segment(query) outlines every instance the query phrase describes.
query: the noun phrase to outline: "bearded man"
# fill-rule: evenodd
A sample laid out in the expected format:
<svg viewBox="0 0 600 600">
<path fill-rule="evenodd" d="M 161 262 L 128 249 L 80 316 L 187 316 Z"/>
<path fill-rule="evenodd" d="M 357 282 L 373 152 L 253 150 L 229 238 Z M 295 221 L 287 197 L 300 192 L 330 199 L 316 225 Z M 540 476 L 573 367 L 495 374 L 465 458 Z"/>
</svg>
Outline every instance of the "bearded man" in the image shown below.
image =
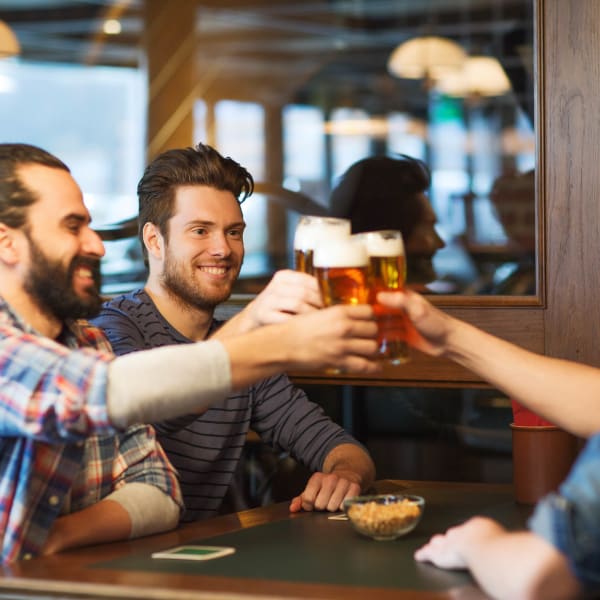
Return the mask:
<svg viewBox="0 0 600 600">
<path fill-rule="evenodd" d="M 7 562 L 85 545 L 118 540 L 162 531 L 176 526 L 183 506 L 176 474 L 155 438 L 153 427 L 139 424 L 199 412 L 236 390 L 285 368 L 336 366 L 359 372 L 373 372 L 376 328 L 369 307 L 355 307 L 359 311 L 317 311 L 245 333 L 178 348 L 161 348 L 116 359 L 101 331 L 82 319 L 96 313 L 101 303 L 94 275 L 105 248 L 94 230 L 80 189 L 63 162 L 42 149 L 24 144 L 0 144 L 0 560 Z M 257 345 L 265 349 L 259 358 L 253 351 Z"/>
</svg>

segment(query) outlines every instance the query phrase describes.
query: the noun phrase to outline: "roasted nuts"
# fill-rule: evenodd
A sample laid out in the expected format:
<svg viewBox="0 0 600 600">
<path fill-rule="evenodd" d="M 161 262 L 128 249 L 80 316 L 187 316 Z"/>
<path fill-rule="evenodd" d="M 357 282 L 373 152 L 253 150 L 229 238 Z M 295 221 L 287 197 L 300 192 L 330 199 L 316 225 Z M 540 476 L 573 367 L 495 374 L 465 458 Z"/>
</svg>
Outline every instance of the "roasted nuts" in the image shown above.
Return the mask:
<svg viewBox="0 0 600 600">
<path fill-rule="evenodd" d="M 421 509 L 418 504 L 409 499 L 405 498 L 400 501 L 387 504 L 374 501 L 351 505 L 347 511 L 348 516 L 358 529 L 369 535 L 376 536 L 390 536 L 409 527 L 420 515 Z"/>
</svg>

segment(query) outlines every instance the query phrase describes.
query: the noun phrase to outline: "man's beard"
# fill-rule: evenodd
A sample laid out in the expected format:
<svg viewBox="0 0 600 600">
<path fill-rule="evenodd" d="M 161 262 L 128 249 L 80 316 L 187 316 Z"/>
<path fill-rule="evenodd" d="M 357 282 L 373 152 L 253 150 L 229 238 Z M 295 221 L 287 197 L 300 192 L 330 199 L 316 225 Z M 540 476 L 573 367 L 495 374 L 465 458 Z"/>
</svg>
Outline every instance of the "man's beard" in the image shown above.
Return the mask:
<svg viewBox="0 0 600 600">
<path fill-rule="evenodd" d="M 87 267 L 99 278 L 99 260 L 87 257 L 75 257 L 67 269 L 58 261 L 54 261 L 47 257 L 38 245 L 28 235 L 31 260 L 31 266 L 29 272 L 29 277 L 24 286 L 25 291 L 36 301 L 42 311 L 62 321 L 69 319 L 89 318 L 99 314 L 102 302 L 98 287 L 92 283 L 86 290 L 87 294 L 85 298 L 79 297 L 73 288 L 73 275 L 76 268 L 83 265 Z"/>
<path fill-rule="evenodd" d="M 161 280 L 162 284 L 167 291 L 178 303 L 196 308 L 205 311 L 214 311 L 215 307 L 229 298 L 231 291 L 231 286 L 220 292 L 216 292 L 210 295 L 203 291 L 197 283 L 191 276 L 187 276 L 181 263 L 173 259 L 168 254 L 164 263 L 164 268 Z M 223 266 L 232 266 L 229 263 Z"/>
<path fill-rule="evenodd" d="M 412 255 L 407 253 L 407 283 L 424 284 L 433 282 L 438 278 L 432 262 L 433 258 L 432 256 L 418 254 Z"/>
</svg>

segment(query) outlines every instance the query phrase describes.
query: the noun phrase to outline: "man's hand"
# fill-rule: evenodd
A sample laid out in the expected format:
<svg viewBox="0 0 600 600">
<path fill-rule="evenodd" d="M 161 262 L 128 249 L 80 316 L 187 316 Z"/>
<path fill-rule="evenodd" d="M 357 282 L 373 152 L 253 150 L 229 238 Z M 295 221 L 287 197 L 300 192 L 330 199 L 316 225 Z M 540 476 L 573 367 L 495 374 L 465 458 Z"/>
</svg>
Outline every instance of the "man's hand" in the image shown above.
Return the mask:
<svg viewBox="0 0 600 600">
<path fill-rule="evenodd" d="M 302 494 L 291 501 L 290 512 L 321 510 L 336 512 L 343 508 L 343 500 L 358 495 L 365 489 L 371 485 L 375 477 L 375 467 L 371 458 L 362 447 L 353 443 L 342 443 L 330 450 L 323 462 L 323 472 L 314 473 L 308 482 Z"/>
<path fill-rule="evenodd" d="M 465 551 L 476 544 L 484 544 L 489 540 L 505 533 L 504 527 L 489 518 L 481 517 L 475 517 L 459 526 L 448 529 L 445 534 L 439 534 L 432 537 L 429 542 L 417 550 L 414 556 L 417 561 L 426 561 L 445 569 L 463 569 L 471 567 L 466 556 Z"/>
<path fill-rule="evenodd" d="M 290 270 L 277 271 L 269 283 L 247 307 L 257 326 L 281 322 L 296 314 L 303 314 L 322 307 L 323 305 L 317 281 L 313 276 L 301 272 Z"/>
<path fill-rule="evenodd" d="M 226 322 L 213 336 L 218 339 L 247 332 L 264 325 L 282 323 L 294 315 L 305 314 L 323 307 L 321 296 L 316 278 L 304 273 L 291 270 L 283 270 L 276 272 L 267 286 L 241 311 Z"/>
<path fill-rule="evenodd" d="M 298 496 L 292 499 L 290 506 L 290 512 L 294 513 L 302 510 L 307 511 L 317 510 L 322 511 L 336 512 L 341 510 L 344 499 L 360 494 L 361 488 L 359 483 L 340 474 L 332 473 L 327 474 L 318 472 L 313 474 L 309 480 L 303 492 Z M 356 479 L 356 475 L 351 474 L 347 476 Z"/>
<path fill-rule="evenodd" d="M 407 340 L 410 345 L 427 354 L 435 356 L 442 356 L 447 348 L 447 340 L 455 324 L 456 320 L 436 308 L 422 296 L 409 290 L 402 292 L 382 292 L 378 294 L 378 301 L 385 306 L 396 309 L 400 308 L 405 310 L 410 320 Z"/>
<path fill-rule="evenodd" d="M 577 580 L 571 571 L 567 557 L 543 538 L 530 531 L 509 532 L 498 523 L 486 517 L 474 517 L 462 525 L 450 529 L 443 535 L 434 535 L 428 543 L 416 551 L 414 556 L 417 561 L 428 561 L 441 568 L 448 569 L 468 569 L 486 594 L 499 600 L 521 598 L 556 600 L 579 597 L 581 590 Z"/>
<path fill-rule="evenodd" d="M 281 325 L 283 337 L 290 341 L 289 348 L 288 362 L 295 363 L 303 369 L 335 368 L 346 372 L 367 373 L 374 373 L 381 370 L 381 365 L 376 361 L 377 349 L 377 326 L 373 317 L 373 309 L 367 305 L 336 305 L 327 308 L 294 317 Z"/>
</svg>

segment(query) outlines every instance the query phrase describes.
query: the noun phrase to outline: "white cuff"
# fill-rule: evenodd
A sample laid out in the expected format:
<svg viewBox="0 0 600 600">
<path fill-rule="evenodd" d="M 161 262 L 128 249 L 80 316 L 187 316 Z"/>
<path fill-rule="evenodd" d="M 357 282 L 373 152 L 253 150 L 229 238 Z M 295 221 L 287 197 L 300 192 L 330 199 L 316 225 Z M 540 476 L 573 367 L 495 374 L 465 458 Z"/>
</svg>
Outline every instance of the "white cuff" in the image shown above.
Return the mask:
<svg viewBox="0 0 600 600">
<path fill-rule="evenodd" d="M 131 528 L 130 539 L 174 529 L 178 525 L 180 516 L 180 508 L 175 501 L 161 490 L 153 485 L 137 482 L 133 482 L 124 485 L 104 498 L 117 502 L 128 512 L 131 522 Z"/>
</svg>

